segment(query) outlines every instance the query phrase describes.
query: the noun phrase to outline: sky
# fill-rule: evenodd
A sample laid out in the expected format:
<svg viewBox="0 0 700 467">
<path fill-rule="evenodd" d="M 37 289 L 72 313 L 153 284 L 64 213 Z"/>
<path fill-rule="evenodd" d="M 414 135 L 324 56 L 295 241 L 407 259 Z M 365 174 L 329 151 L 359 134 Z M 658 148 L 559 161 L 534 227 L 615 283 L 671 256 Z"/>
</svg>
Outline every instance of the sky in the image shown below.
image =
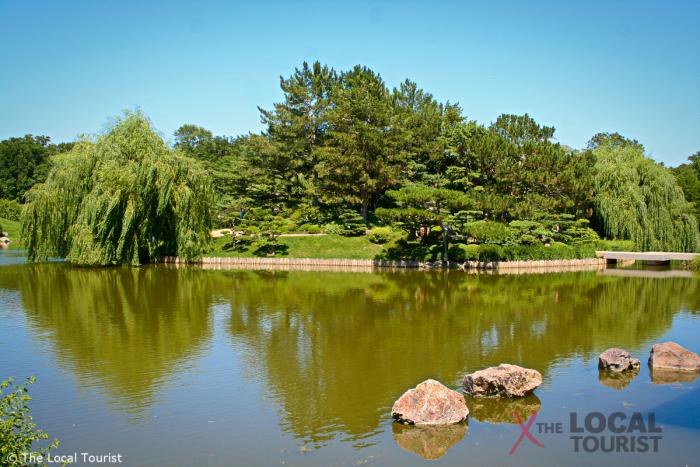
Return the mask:
<svg viewBox="0 0 700 467">
<path fill-rule="evenodd" d="M 233 136 L 263 130 L 257 107 L 269 108 L 282 97 L 278 77 L 290 75 L 303 61 L 320 61 L 342 71 L 360 63 L 380 73 L 391 88 L 408 77 L 441 101 L 459 102 L 466 117 L 487 124 L 503 113 L 529 114 L 539 122 L 556 128 L 556 140 L 579 149 L 598 131 L 618 132 L 643 143 L 652 158 L 675 166 L 700 149 L 700 1 L 591 0 L 583 1 L 399 1 L 248 1 L 220 1 L 0 0 L 0 139 L 32 133 L 50 136 L 54 142 L 71 141 L 81 134 L 96 134 L 125 109 L 141 108 L 166 139 L 183 123 L 195 123 L 216 133 Z"/>
</svg>

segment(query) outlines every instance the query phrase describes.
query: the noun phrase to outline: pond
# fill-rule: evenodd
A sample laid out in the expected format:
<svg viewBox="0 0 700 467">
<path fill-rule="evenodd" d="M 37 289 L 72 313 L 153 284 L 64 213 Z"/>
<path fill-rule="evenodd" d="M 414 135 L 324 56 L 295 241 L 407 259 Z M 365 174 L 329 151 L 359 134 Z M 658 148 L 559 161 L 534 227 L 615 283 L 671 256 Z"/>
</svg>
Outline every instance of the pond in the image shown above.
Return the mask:
<svg viewBox="0 0 700 467">
<path fill-rule="evenodd" d="M 673 340 L 695 352 L 700 351 L 700 278 L 682 274 L 614 274 L 615 270 L 521 275 L 471 275 L 460 272 L 335 272 L 204 270 L 196 267 L 79 268 L 60 263 L 27 265 L 15 250 L 0 251 L 0 378 L 37 376 L 31 407 L 36 423 L 61 442 L 60 453 L 121 454 L 125 465 L 421 465 L 432 459 L 436 465 L 687 465 L 700 456 L 700 384 L 693 373 L 677 379 L 654 378 L 646 364 L 652 343 Z M 406 390 L 431 377 L 457 390 L 464 374 L 505 361 L 541 371 L 544 381 L 531 397 L 503 401 L 466 399 L 471 412 L 467 424 L 434 431 L 396 425 L 390 420 L 391 405 Z M 581 420 L 592 412 L 651 415 L 661 432 L 657 452 L 575 451 L 570 422 L 571 412 Z M 613 346 L 625 348 L 642 361 L 641 371 L 632 378 L 613 378 L 597 371 L 597 354 Z M 545 447 L 538 447 L 526 435 L 513 453 L 509 453 L 524 430 L 515 422 L 516 411 L 525 419 L 538 413 L 528 432 Z M 615 435 L 607 430 L 596 437 Z"/>
</svg>

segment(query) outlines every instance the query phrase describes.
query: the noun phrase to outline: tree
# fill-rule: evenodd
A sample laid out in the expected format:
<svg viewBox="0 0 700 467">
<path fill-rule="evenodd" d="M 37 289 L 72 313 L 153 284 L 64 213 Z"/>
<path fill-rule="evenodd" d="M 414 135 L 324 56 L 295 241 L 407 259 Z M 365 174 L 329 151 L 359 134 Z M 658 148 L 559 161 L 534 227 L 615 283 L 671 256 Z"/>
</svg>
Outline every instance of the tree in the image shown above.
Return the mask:
<svg viewBox="0 0 700 467">
<path fill-rule="evenodd" d="M 390 95 L 381 77 L 369 69 L 358 65 L 350 71 L 343 74 L 339 83 L 333 89 L 334 106 L 329 110 L 329 140 L 325 155 L 326 161 L 321 175 L 325 176 L 326 194 L 330 200 L 352 206 L 359 206 L 362 217 L 366 220 L 368 212 L 377 195 L 398 182 L 405 161 L 397 147 L 397 131 Z"/>
<path fill-rule="evenodd" d="M 64 257 L 75 264 L 94 265 L 139 264 L 158 260 L 166 256 L 178 256 L 185 260 L 193 260 L 200 256 L 209 241 L 212 195 L 210 179 L 200 164 L 176 151 L 170 151 L 141 113 L 127 113 L 123 119 L 118 120 L 112 128 L 94 141 L 80 141 L 70 152 L 56 156 L 46 182 L 37 185 L 27 193 L 28 203 L 23 214 L 23 239 L 27 247 L 29 259 L 33 261 L 53 256 Z"/>
<path fill-rule="evenodd" d="M 26 135 L 20 138 L 10 138 L 0 142 L 0 197 L 21 202 L 26 192 L 36 183 L 45 179 L 50 156 L 52 152 L 49 138 L 45 136 L 38 136 Z"/>
<path fill-rule="evenodd" d="M 284 101 L 274 104 L 274 109 L 269 111 L 260 108 L 262 122 L 267 125 L 266 135 L 274 145 L 271 162 L 278 164 L 283 163 L 291 173 L 285 178 L 289 184 L 288 192 L 296 191 L 301 197 L 307 197 L 310 204 L 315 206 L 319 204 L 320 189 L 319 184 L 319 166 L 324 158 L 322 148 L 326 143 L 328 136 L 328 112 L 332 105 L 331 92 L 338 79 L 337 74 L 333 69 L 316 62 L 310 65 L 305 61 L 301 68 L 297 68 L 288 79 L 280 77 L 280 86 L 284 94 Z"/>
<path fill-rule="evenodd" d="M 191 124 L 186 124 L 177 129 L 174 133 L 175 139 L 175 148 L 182 150 L 187 156 L 211 163 L 215 163 L 232 152 L 233 141 L 229 138 L 224 136 L 214 136 L 210 130 Z"/>
<path fill-rule="evenodd" d="M 600 144 L 592 151 L 595 158 L 595 218 L 601 231 L 607 236 L 616 239 L 628 239 L 633 241 L 643 250 L 680 251 L 695 251 L 698 244 L 698 232 L 697 221 L 692 212 L 692 207 L 685 199 L 682 190 L 669 170 L 645 156 L 641 144 L 619 144 Z"/>
<path fill-rule="evenodd" d="M 700 219 L 700 150 L 693 155 L 689 157 L 689 163 L 681 165 L 673 170 L 677 182 L 683 191 L 687 201 L 693 204 L 695 209 L 694 213 L 697 219 Z"/>
<path fill-rule="evenodd" d="M 398 88 L 394 88 L 392 95 L 393 109 L 397 139 L 397 148 L 406 160 L 406 181 L 439 187 L 445 184 L 445 172 L 453 161 L 447 150 L 449 142 L 448 136 L 451 130 L 464 121 L 458 105 L 448 103 L 442 104 L 436 101 L 432 95 L 419 88 L 416 83 L 406 79 Z"/>
<path fill-rule="evenodd" d="M 531 218 L 543 213 L 569 212 L 580 215 L 585 214 L 590 206 L 592 181 L 590 177 L 592 162 L 588 155 L 571 151 L 552 141 L 554 128 L 540 125 L 527 115 L 501 115 L 491 126 L 485 127 L 474 122 L 461 123 L 450 130 L 448 137 L 451 161 L 445 172 L 448 180 L 448 187 L 465 190 L 469 189 L 479 209 L 484 211 L 490 218 L 507 221 L 520 218 Z"/>
</svg>

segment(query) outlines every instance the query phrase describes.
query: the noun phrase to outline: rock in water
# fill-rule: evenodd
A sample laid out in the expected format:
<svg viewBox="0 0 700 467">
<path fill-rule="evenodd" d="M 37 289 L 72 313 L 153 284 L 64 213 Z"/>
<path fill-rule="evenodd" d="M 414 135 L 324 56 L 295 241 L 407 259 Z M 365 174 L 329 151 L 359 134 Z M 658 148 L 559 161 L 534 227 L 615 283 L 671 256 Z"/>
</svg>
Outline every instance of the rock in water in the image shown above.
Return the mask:
<svg viewBox="0 0 700 467">
<path fill-rule="evenodd" d="M 506 364 L 501 364 L 497 367 L 492 367 L 469 374 L 464 377 L 463 383 L 463 387 L 466 393 L 473 396 L 521 397 L 527 395 L 542 383 L 542 376 L 538 371 L 521 367 L 516 365 Z"/>
<path fill-rule="evenodd" d="M 666 343 L 654 344 L 652 347 L 649 359 L 649 365 L 654 369 L 660 369 L 682 371 L 700 371 L 700 357 L 695 353 L 688 350 L 674 342 L 664 342 Z"/>
<path fill-rule="evenodd" d="M 462 394 L 447 387 L 435 380 L 429 379 L 407 391 L 395 402 L 392 408 L 392 417 L 401 422 L 418 425 L 441 425 L 458 423 L 464 421 L 469 413 L 466 403 Z"/>
<path fill-rule="evenodd" d="M 637 359 L 632 357 L 626 350 L 618 348 L 610 348 L 599 355 L 599 369 L 612 371 L 616 372 L 620 372 L 637 369 L 640 367 L 640 361 Z"/>
</svg>

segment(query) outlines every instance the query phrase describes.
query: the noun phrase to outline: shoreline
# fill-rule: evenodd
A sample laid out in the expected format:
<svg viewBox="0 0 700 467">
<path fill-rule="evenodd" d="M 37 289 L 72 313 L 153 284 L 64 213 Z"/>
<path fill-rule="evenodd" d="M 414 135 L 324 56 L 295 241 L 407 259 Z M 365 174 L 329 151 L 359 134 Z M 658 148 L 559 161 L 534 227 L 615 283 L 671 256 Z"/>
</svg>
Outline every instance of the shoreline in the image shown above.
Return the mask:
<svg viewBox="0 0 700 467">
<path fill-rule="evenodd" d="M 511 261 L 493 262 L 468 261 L 464 262 L 451 262 L 445 267 L 442 262 L 398 261 L 350 259 L 279 258 L 204 257 L 197 262 L 189 263 L 183 261 L 176 257 L 165 257 L 162 263 L 172 265 L 193 265 L 208 269 L 301 270 L 365 271 L 384 270 L 414 270 L 427 271 L 448 269 L 453 270 L 459 270 L 470 273 L 507 273 L 512 274 L 535 273 L 549 273 L 573 271 L 601 270 L 606 268 L 608 262 L 603 258 L 593 258 L 558 260 Z"/>
</svg>

